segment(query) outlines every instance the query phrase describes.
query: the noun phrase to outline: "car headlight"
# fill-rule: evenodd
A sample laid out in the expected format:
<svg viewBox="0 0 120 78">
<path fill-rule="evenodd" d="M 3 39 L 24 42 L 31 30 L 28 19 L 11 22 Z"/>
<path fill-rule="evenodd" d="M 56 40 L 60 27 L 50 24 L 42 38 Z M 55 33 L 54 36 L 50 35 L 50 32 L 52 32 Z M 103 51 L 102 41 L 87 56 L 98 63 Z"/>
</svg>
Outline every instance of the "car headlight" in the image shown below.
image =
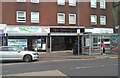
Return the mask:
<svg viewBox="0 0 120 78">
<path fill-rule="evenodd" d="M 33 53 L 33 55 L 40 55 L 37 53 Z"/>
</svg>

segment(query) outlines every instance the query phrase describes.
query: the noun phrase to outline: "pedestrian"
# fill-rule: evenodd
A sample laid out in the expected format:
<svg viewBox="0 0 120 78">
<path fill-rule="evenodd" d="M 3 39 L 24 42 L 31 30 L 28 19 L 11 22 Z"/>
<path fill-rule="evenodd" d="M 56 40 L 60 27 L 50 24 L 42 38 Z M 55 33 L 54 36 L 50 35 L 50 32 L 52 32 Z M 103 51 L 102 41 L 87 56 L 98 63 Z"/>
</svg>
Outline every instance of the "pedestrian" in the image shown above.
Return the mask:
<svg viewBox="0 0 120 78">
<path fill-rule="evenodd" d="M 101 49 L 104 51 L 100 54 L 105 55 L 106 55 L 105 52 L 106 45 L 105 45 L 103 41 L 101 41 Z"/>
</svg>

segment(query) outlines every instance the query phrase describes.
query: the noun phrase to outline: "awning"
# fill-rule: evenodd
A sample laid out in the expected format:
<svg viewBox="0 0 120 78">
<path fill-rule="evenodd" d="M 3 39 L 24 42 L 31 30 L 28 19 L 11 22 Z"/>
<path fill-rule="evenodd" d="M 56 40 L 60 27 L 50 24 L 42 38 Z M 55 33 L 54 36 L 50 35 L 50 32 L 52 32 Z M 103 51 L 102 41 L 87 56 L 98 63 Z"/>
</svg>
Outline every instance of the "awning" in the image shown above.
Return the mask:
<svg viewBox="0 0 120 78">
<path fill-rule="evenodd" d="M 79 34 L 75 33 L 50 33 L 50 36 L 77 36 Z M 80 33 L 80 35 L 83 35 L 83 33 Z"/>
</svg>

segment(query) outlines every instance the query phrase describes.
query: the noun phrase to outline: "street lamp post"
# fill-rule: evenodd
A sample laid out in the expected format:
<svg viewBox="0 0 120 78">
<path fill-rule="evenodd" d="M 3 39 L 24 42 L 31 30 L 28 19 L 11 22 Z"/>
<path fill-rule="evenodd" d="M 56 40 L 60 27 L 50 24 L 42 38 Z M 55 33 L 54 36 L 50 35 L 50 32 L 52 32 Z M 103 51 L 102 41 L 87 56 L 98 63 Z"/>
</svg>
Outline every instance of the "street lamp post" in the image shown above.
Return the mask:
<svg viewBox="0 0 120 78">
<path fill-rule="evenodd" d="M 78 27 L 77 31 L 78 37 L 78 55 L 80 55 L 80 29 Z"/>
<path fill-rule="evenodd" d="M 78 27 L 77 31 L 78 37 L 78 55 L 80 55 L 80 26 L 79 28 L 80 24 L 80 0 L 78 0 Z"/>
</svg>

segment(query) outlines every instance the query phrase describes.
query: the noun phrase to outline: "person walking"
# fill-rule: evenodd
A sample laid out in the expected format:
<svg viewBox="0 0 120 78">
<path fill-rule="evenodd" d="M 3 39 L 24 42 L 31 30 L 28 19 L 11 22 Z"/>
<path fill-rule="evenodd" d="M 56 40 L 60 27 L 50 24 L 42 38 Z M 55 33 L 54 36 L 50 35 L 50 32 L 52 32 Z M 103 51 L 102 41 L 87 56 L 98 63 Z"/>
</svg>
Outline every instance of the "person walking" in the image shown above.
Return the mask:
<svg viewBox="0 0 120 78">
<path fill-rule="evenodd" d="M 103 41 L 101 41 L 101 47 L 103 51 L 101 54 L 103 55 L 107 55 L 105 53 L 105 51 L 106 46 Z"/>
</svg>

